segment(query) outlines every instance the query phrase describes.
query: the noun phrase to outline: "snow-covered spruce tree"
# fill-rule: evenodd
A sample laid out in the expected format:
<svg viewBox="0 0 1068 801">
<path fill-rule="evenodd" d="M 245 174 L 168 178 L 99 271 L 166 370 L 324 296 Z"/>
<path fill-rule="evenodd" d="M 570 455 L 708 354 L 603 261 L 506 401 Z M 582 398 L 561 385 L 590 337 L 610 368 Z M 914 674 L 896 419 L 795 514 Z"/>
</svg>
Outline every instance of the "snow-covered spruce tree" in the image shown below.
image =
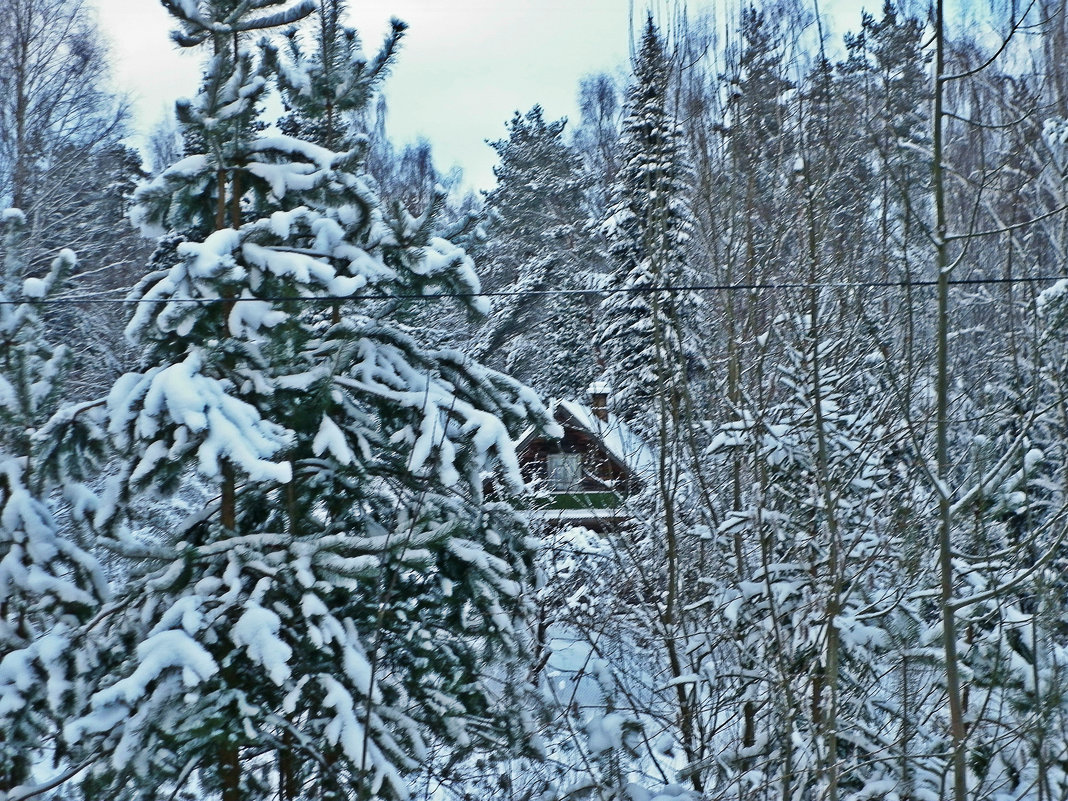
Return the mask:
<svg viewBox="0 0 1068 801">
<path fill-rule="evenodd" d="M 797 267 L 796 260 L 784 258 L 780 244 L 792 223 L 795 200 L 785 189 L 784 178 L 791 174 L 796 154 L 796 133 L 788 122 L 791 117 L 788 98 L 795 85 L 788 79 L 787 53 L 781 28 L 789 24 L 784 20 L 750 5 L 742 10 L 738 24 L 736 49 L 727 54 L 727 69 L 730 76 L 726 109 L 724 181 L 726 191 L 720 213 L 726 216 L 728 231 L 745 245 L 738 248 L 740 264 L 730 266 L 735 276 L 751 283 L 793 275 Z M 760 310 L 738 309 L 735 314 L 755 317 L 757 331 L 765 328 L 775 314 L 768 301 L 762 298 Z"/>
<path fill-rule="evenodd" d="M 401 798 L 432 744 L 458 757 L 468 750 L 510 745 L 523 730 L 505 687 L 494 683 L 521 648 L 516 621 L 531 553 L 518 517 L 507 505 L 485 501 L 481 474 L 499 457 L 513 486 L 520 481 L 507 427 L 528 417 L 550 424 L 530 392 L 453 351 L 434 349 L 419 340 L 419 315 L 425 301 L 478 291 L 470 260 L 449 242 L 426 236 L 426 220 L 387 219 L 362 167 L 363 140 L 340 137 L 341 153 L 285 135 L 260 137 L 254 107 L 269 75 L 241 45 L 242 18 L 229 19 L 222 1 L 172 9 L 189 27 L 194 9 L 205 30 L 220 31 L 204 88 L 179 114 L 189 141 L 202 141 L 206 150 L 174 165 L 138 194 L 143 222 L 201 233 L 178 246 L 174 266 L 146 278 L 135 294 L 141 302 L 128 330 L 146 351 L 144 368 L 118 381 L 109 399 L 112 435 L 129 458 L 112 526 L 114 548 L 131 559 L 134 578 L 110 627 L 126 658 L 69 733 L 98 741 L 111 757 L 86 779 L 86 794 L 131 797 L 193 791 L 230 801 L 257 798 Z M 217 488 L 217 497 L 170 536 L 149 543 L 130 536 L 141 497 L 172 490 L 194 470 Z M 353 97 L 366 96 L 374 75 L 354 53 L 355 37 L 339 28 L 337 72 L 320 71 L 321 50 L 306 61 L 297 48 L 281 67 L 280 89 L 295 108 L 294 92 L 326 93 L 317 82 L 339 75 Z M 283 19 L 312 8 L 304 4 L 280 9 Z"/>
<path fill-rule="evenodd" d="M 925 29 L 920 20 L 903 14 L 888 0 L 883 5 L 881 19 L 863 12 L 859 31 L 845 37 L 847 59 L 838 65 L 835 90 L 842 93 L 835 103 L 843 117 L 832 125 L 837 137 L 869 151 L 863 159 L 870 165 L 870 177 L 864 175 L 865 168 L 855 162 L 856 177 L 841 181 L 841 186 L 855 185 L 854 197 L 865 197 L 879 209 L 879 214 L 866 213 L 871 225 L 879 225 L 879 247 L 869 247 L 854 259 L 854 267 L 881 280 L 889 273 L 912 277 L 922 270 L 922 252 L 927 243 L 921 226 L 916 225 L 911 210 L 922 203 L 912 196 L 923 185 L 930 168 L 923 155 L 930 147 L 928 112 L 932 103 L 926 75 Z M 854 199 L 832 206 L 836 217 L 858 201 Z"/>
<path fill-rule="evenodd" d="M 590 181 L 578 154 L 563 141 L 564 119 L 546 123 L 540 105 L 523 115 L 516 113 L 508 124 L 508 138 L 491 143 L 501 160 L 494 170 L 498 185 L 486 197 L 489 221 L 484 259 L 487 283 L 492 282 L 494 288 L 522 294 L 504 297 L 481 329 L 475 353 L 552 397 L 579 397 L 597 371 L 599 361 L 592 346 L 592 311 L 590 299 L 585 295 L 542 296 L 526 294 L 544 291 L 588 289 L 603 260 L 602 248 L 590 223 L 586 197 Z"/>
<path fill-rule="evenodd" d="M 34 768 L 70 769 L 70 753 L 60 731 L 63 722 L 84 698 L 88 655 L 76 642 L 80 627 L 106 596 L 106 584 L 94 559 L 62 531 L 48 498 L 58 476 L 67 475 L 74 447 L 53 449 L 50 467 L 41 456 L 41 442 L 35 435 L 58 411 L 69 349 L 48 343 L 35 302 L 48 298 L 74 266 L 74 253 L 62 250 L 45 277 L 23 279 L 26 270 L 22 212 L 11 208 L 1 213 L 3 273 L 0 285 L 0 732 L 0 796 L 34 783 Z"/>
<path fill-rule="evenodd" d="M 610 274 L 605 286 L 608 291 L 601 304 L 597 341 L 605 364 L 605 374 L 614 389 L 616 412 L 647 433 L 656 427 L 647 417 L 654 411 L 655 400 L 673 394 L 688 367 L 681 339 L 685 298 L 666 291 L 650 291 L 652 287 L 684 284 L 688 273 L 686 249 L 692 227 L 687 201 L 691 175 L 678 123 L 673 116 L 669 94 L 670 64 L 658 31 L 650 15 L 646 25 L 625 100 L 626 113 L 621 132 L 620 167 L 613 189 L 605 231 L 609 244 Z"/>
</svg>

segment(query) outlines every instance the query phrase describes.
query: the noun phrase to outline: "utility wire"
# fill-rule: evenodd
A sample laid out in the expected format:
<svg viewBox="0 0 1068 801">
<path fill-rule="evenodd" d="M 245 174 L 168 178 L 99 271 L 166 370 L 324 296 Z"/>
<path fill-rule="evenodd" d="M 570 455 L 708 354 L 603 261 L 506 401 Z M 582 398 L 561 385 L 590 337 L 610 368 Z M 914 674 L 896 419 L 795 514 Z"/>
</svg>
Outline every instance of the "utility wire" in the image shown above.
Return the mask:
<svg viewBox="0 0 1068 801">
<path fill-rule="evenodd" d="M 920 288 L 938 286 L 937 279 L 924 280 L 895 280 L 860 282 L 774 282 L 680 285 L 586 289 L 505 290 L 470 292 L 446 292 L 427 294 L 366 293 L 349 295 L 216 297 L 168 297 L 150 298 L 102 297 L 103 292 L 83 295 L 66 295 L 42 299 L 0 300 L 0 305 L 19 305 L 25 303 L 36 305 L 50 305 L 140 303 L 164 304 L 181 303 L 208 305 L 219 303 L 233 304 L 247 301 L 289 303 L 340 303 L 364 300 L 400 300 L 433 301 L 448 299 L 471 299 L 483 297 L 536 297 L 565 296 L 594 297 L 621 293 L 634 294 L 698 292 L 763 291 L 820 289 Z M 1011 277 L 951 279 L 948 283 L 952 286 L 969 286 L 1011 284 L 1029 284 L 1068 280 L 1068 276 Z M 129 292 L 125 288 L 113 292 Z"/>
</svg>

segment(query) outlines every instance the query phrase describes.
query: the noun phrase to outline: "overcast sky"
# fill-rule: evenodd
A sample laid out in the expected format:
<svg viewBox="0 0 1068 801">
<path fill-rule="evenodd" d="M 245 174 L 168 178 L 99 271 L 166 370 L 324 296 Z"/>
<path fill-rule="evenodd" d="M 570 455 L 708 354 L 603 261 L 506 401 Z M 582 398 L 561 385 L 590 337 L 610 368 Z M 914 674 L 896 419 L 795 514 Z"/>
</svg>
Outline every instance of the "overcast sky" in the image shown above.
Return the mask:
<svg viewBox="0 0 1068 801">
<path fill-rule="evenodd" d="M 455 163 L 463 167 L 467 181 L 478 188 L 492 188 L 495 153 L 483 142 L 505 137 L 505 123 L 515 110 L 525 111 L 539 102 L 550 119 L 566 116 L 577 121 L 577 93 L 580 78 L 589 73 L 624 69 L 629 60 L 631 0 L 358 0 L 352 3 L 352 17 L 369 53 L 377 49 L 393 15 L 411 25 L 394 71 L 384 87 L 389 107 L 389 131 L 395 142 L 404 143 L 423 135 L 432 141 L 437 165 L 445 172 Z M 99 9 L 101 26 L 112 46 L 115 79 L 119 88 L 129 92 L 134 103 L 135 123 L 143 132 L 165 115 L 178 97 L 191 95 L 196 90 L 201 53 L 180 52 L 169 40 L 170 18 L 157 0 L 91 0 Z M 837 11 L 847 28 L 856 27 L 861 4 L 879 10 L 883 0 L 823 0 L 822 8 Z M 648 5 L 647 0 L 634 0 L 635 13 L 640 22 Z M 705 0 L 690 0 L 690 8 L 700 7 Z M 654 0 L 654 5 L 671 6 L 667 0 Z"/>
</svg>

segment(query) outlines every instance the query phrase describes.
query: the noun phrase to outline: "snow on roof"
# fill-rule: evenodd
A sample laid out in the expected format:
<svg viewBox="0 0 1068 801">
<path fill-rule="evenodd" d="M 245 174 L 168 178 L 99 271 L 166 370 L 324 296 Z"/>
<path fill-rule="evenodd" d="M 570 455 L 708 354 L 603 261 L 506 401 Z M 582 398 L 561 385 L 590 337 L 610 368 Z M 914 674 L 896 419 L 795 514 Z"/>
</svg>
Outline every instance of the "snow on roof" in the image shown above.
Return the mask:
<svg viewBox="0 0 1068 801">
<path fill-rule="evenodd" d="M 594 414 L 590 408 L 574 401 L 553 399 L 548 404 L 551 414 L 555 419 L 558 410 L 562 410 L 572 418 L 573 422 L 597 438 L 612 456 L 638 477 L 647 480 L 654 474 L 656 465 L 654 452 L 627 425 L 614 414 L 609 413 L 607 421 L 602 420 Z M 517 441 L 517 448 L 528 441 L 535 433 L 534 428 L 528 428 Z"/>
<path fill-rule="evenodd" d="M 610 393 L 610 388 L 607 382 L 598 380 L 591 383 L 586 391 L 592 396 L 595 395 L 606 395 Z"/>
<path fill-rule="evenodd" d="M 553 411 L 556 407 L 563 408 L 579 424 L 597 437 L 611 454 L 639 477 L 648 478 L 654 473 L 656 464 L 653 452 L 627 425 L 614 414 L 609 413 L 607 421 L 601 420 L 586 406 L 573 401 L 559 400 L 553 403 Z"/>
</svg>

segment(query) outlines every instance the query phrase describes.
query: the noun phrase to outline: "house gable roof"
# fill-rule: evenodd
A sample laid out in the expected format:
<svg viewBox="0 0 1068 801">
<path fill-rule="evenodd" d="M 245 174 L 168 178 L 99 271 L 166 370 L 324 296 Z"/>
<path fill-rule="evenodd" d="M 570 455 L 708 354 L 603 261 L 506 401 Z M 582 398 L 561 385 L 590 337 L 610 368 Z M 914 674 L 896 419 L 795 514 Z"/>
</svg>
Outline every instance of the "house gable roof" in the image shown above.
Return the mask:
<svg viewBox="0 0 1068 801">
<path fill-rule="evenodd" d="M 578 429 L 592 438 L 624 474 L 643 483 L 647 482 L 655 471 L 655 460 L 653 452 L 627 425 L 614 414 L 609 414 L 607 420 L 602 420 L 588 407 L 573 401 L 553 399 L 548 403 L 553 418 L 565 428 Z M 516 443 L 516 450 L 522 452 L 540 434 L 533 428 L 528 428 Z"/>
</svg>

